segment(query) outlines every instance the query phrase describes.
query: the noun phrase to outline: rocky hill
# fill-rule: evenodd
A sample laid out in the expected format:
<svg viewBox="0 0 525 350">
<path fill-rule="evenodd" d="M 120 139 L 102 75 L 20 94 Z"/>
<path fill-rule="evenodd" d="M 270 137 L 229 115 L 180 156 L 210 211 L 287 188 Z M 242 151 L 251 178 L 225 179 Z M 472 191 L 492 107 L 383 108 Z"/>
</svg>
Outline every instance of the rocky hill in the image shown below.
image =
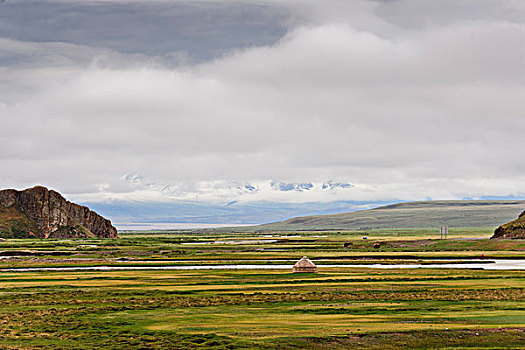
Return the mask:
<svg viewBox="0 0 525 350">
<path fill-rule="evenodd" d="M 41 186 L 37 186 L 21 191 L 10 189 L 0 191 L 0 237 L 11 238 L 69 238 L 92 237 L 117 237 L 117 229 L 112 226 L 111 222 L 88 208 L 68 201 L 57 192 Z"/>
<path fill-rule="evenodd" d="M 490 238 L 504 238 L 521 239 L 525 239 L 525 211 L 519 215 L 518 219 L 517 219 L 506 224 L 500 226 L 496 229 L 494 235 Z"/>
</svg>

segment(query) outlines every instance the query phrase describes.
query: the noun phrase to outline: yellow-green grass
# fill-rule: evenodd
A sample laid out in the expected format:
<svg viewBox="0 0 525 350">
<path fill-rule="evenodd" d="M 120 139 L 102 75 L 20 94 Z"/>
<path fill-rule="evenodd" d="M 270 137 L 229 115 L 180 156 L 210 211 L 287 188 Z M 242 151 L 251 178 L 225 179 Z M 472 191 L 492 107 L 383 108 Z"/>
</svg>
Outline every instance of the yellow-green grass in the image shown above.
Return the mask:
<svg viewBox="0 0 525 350">
<path fill-rule="evenodd" d="M 431 229 L 411 229 L 362 232 L 315 232 L 287 233 L 288 237 L 274 237 L 278 242 L 197 245 L 181 244 L 195 241 L 271 239 L 262 234 L 213 232 L 137 235 L 127 235 L 120 239 L 58 240 L 10 240 L 0 243 L 0 251 L 28 250 L 42 255 L 0 260 L 0 267 L 123 265 L 155 265 L 170 264 L 193 265 L 240 264 L 291 264 L 303 255 L 307 255 L 320 265 L 318 274 L 293 274 L 288 270 L 141 270 L 0 272 L 0 348 L 26 349 L 258 349 L 416 348 L 516 348 L 525 343 L 525 271 L 509 271 L 462 269 L 413 269 L 327 268 L 321 264 L 368 262 L 420 263 L 419 259 L 446 258 L 498 257 L 525 258 L 525 241 L 438 239 Z M 491 230 L 463 229 L 454 233 L 469 238 L 487 238 Z M 382 245 L 379 249 L 372 247 L 377 241 Z"/>
<path fill-rule="evenodd" d="M 428 346 L 437 334 L 455 347 L 470 347 L 476 338 L 474 331 L 487 339 L 486 345 L 512 348 L 522 340 L 525 326 L 525 271 L 497 271 L 430 269 L 384 270 L 353 268 L 321 268 L 319 274 L 294 274 L 281 270 L 220 270 L 168 271 L 157 270 L 68 272 L 3 272 L 0 276 L 0 347 L 91 348 L 146 347 L 153 348 L 279 348 L 283 349 L 314 348 L 332 343 L 334 337 L 338 338 L 335 348 L 349 345 L 358 340 L 366 347 L 381 346 L 387 349 L 393 346 L 387 335 L 396 333 L 399 339 L 410 336 L 420 339 L 408 347 Z"/>
</svg>

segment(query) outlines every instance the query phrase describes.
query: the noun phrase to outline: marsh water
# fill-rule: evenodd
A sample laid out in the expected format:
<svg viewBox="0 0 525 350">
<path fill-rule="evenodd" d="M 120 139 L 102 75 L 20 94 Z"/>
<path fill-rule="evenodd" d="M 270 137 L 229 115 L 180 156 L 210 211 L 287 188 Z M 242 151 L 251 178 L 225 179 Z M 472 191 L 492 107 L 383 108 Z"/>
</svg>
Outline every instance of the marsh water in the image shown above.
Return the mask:
<svg viewBox="0 0 525 350">
<path fill-rule="evenodd" d="M 500 270 L 525 270 L 525 259 L 498 259 L 472 260 L 458 259 L 456 263 L 437 263 L 437 260 L 424 260 L 422 264 L 325 264 L 318 264 L 318 268 L 336 268 L 349 267 L 368 268 L 391 269 L 432 268 L 471 269 Z M 12 272 L 49 271 L 65 271 L 126 270 L 208 270 L 231 269 L 260 269 L 264 270 L 281 269 L 292 269 L 293 264 L 281 264 L 277 265 L 269 264 L 231 264 L 229 265 L 202 265 L 168 266 L 156 265 L 148 266 L 82 266 L 60 267 L 46 267 L 20 268 L 0 269 L 0 272 Z M 447 259 L 447 261 L 453 261 L 453 259 Z"/>
</svg>

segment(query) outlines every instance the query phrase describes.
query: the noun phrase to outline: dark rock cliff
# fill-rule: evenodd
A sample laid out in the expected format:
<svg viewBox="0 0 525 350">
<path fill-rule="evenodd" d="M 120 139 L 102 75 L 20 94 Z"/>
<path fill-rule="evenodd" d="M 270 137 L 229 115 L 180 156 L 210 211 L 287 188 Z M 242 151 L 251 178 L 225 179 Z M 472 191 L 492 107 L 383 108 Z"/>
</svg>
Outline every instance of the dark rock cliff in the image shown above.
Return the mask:
<svg viewBox="0 0 525 350">
<path fill-rule="evenodd" d="M 515 220 L 501 226 L 496 229 L 493 236 L 490 238 L 502 238 L 521 239 L 525 239 L 525 211 L 519 215 L 518 219 Z"/>
<path fill-rule="evenodd" d="M 57 192 L 41 186 L 37 186 L 21 191 L 9 189 L 0 191 L 0 236 L 9 237 L 63 238 L 96 237 L 117 237 L 117 229 L 112 226 L 111 222 L 88 208 L 68 201 Z"/>
</svg>

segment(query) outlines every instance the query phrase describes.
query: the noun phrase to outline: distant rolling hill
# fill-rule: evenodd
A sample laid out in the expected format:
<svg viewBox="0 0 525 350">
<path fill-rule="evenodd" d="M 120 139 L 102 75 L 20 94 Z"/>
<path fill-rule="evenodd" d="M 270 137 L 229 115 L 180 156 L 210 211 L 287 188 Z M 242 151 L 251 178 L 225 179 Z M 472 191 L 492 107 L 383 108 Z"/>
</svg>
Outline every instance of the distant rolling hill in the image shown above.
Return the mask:
<svg viewBox="0 0 525 350">
<path fill-rule="evenodd" d="M 367 210 L 339 214 L 298 217 L 284 221 L 256 226 L 261 230 L 346 230 L 400 228 L 424 228 L 445 225 L 452 227 L 496 227 L 516 218 L 519 214 L 525 210 L 525 201 L 513 200 L 456 200 L 454 201 L 430 201 L 412 202 L 389 205 Z"/>
</svg>

